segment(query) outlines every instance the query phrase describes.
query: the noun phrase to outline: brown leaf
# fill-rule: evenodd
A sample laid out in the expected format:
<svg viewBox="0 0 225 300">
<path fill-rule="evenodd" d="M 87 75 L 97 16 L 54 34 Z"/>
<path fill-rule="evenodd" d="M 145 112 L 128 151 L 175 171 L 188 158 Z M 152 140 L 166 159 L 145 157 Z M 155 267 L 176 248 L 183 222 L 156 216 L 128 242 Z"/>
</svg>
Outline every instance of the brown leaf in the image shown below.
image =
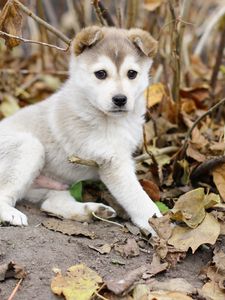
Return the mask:
<svg viewBox="0 0 225 300">
<path fill-rule="evenodd" d="M 148 87 L 148 88 L 145 93 L 147 98 L 147 107 L 150 108 L 155 105 L 161 102 L 163 98 L 166 94 L 164 85 L 161 83 L 155 83 Z M 159 2 L 163 0 L 161 0 L 154 0 L 152 1 Z M 150 1 L 148 0 L 147 0 L 148 2 Z"/>
<path fill-rule="evenodd" d="M 22 24 L 22 15 L 20 14 L 18 4 L 17 4 L 13 1 L 8 1 L 4 7 L 3 8 L 0 14 L 0 30 L 13 35 L 17 36 L 21 36 Z M 2 36 L 5 40 L 6 45 L 10 48 L 16 47 L 21 43 L 18 39 L 7 37 L 3 35 Z"/>
<path fill-rule="evenodd" d="M 208 282 L 203 286 L 201 290 L 199 290 L 199 294 L 204 297 L 211 300 L 224 300 L 225 298 L 225 294 L 222 289 L 219 288 L 218 284 L 212 281 L 211 281 L 209 282 Z"/>
<path fill-rule="evenodd" d="M 0 265 L 0 281 L 4 281 L 6 279 L 10 278 L 14 278 L 18 279 L 25 278 L 27 274 L 24 267 L 15 263 L 16 262 L 11 261 L 10 263 L 6 264 L 4 264 Z"/>
<path fill-rule="evenodd" d="M 67 235 L 74 236 L 79 236 L 79 235 L 91 238 L 92 239 L 96 238 L 95 237 L 95 233 L 90 231 L 89 232 L 88 226 L 85 225 L 81 223 L 69 220 L 64 220 L 62 221 L 57 219 L 51 218 L 48 219 L 42 222 L 42 225 L 48 229 L 55 231 L 60 232 Z"/>
<path fill-rule="evenodd" d="M 142 266 L 138 268 L 127 273 L 126 276 L 124 276 L 118 279 L 114 279 L 108 280 L 105 282 L 107 286 L 108 289 L 114 293 L 114 294 L 119 295 L 125 292 L 137 281 L 138 281 L 146 270 L 147 267 L 146 266 Z"/>
<path fill-rule="evenodd" d="M 135 239 L 130 239 L 132 238 L 128 239 L 125 245 L 120 245 L 116 244 L 114 247 L 115 251 L 119 252 L 122 257 L 126 257 L 126 258 L 130 257 L 134 257 L 139 255 L 140 254 L 140 250 L 138 245 Z"/>
<path fill-rule="evenodd" d="M 178 292 L 172 292 L 174 291 L 168 292 L 163 291 L 159 291 L 157 292 L 151 292 L 148 299 L 155 300 L 190 300 L 194 299 L 182 293 Z"/>
<path fill-rule="evenodd" d="M 145 179 L 141 179 L 140 182 L 142 186 L 145 191 L 153 201 L 159 201 L 160 199 L 160 191 L 157 185 L 152 181 Z"/>
<path fill-rule="evenodd" d="M 148 267 L 146 271 L 143 275 L 143 279 L 147 279 L 152 277 L 159 273 L 160 273 L 166 270 L 168 267 L 169 266 L 167 262 L 163 262 L 162 264 L 160 257 L 155 253 L 154 252 L 151 264 Z"/>
<path fill-rule="evenodd" d="M 180 292 L 186 294 L 192 294 L 196 293 L 196 288 L 194 288 L 188 281 L 183 278 L 171 278 L 173 279 L 168 279 L 164 281 L 159 281 L 155 279 L 151 279 L 148 283 L 149 286 L 152 291 L 162 290 L 167 291 Z"/>
<path fill-rule="evenodd" d="M 188 147 L 186 151 L 187 156 L 188 156 L 199 162 L 202 162 L 206 160 L 206 159 L 205 155 L 201 154 L 198 149 L 195 148 L 194 144 L 191 143 L 191 141 L 188 145 Z"/>
<path fill-rule="evenodd" d="M 212 173 L 213 175 L 213 180 L 216 186 L 218 191 L 219 191 L 221 198 L 222 196 L 223 201 L 225 201 L 225 164 L 221 164 L 221 165 L 215 168 L 214 169 Z"/>
<path fill-rule="evenodd" d="M 165 239 L 166 241 L 171 237 L 173 228 L 170 220 L 170 215 L 168 214 L 164 216 L 159 218 L 150 218 L 149 221 L 150 224 L 156 232 L 160 238 Z"/>
<path fill-rule="evenodd" d="M 101 254 L 106 254 L 110 253 L 111 249 L 111 246 L 109 244 L 105 244 L 101 246 L 88 245 L 89 247 L 90 248 L 95 250 Z"/>
<path fill-rule="evenodd" d="M 173 233 L 171 237 L 168 241 L 169 244 L 182 251 L 186 251 L 190 248 L 192 249 L 192 253 L 194 253 L 200 245 L 205 244 L 205 243 L 214 245 L 220 233 L 220 225 L 219 223 L 211 214 L 207 213 L 202 223 L 196 228 L 195 229 L 191 229 L 186 227 L 176 226 L 173 231 Z"/>
</svg>

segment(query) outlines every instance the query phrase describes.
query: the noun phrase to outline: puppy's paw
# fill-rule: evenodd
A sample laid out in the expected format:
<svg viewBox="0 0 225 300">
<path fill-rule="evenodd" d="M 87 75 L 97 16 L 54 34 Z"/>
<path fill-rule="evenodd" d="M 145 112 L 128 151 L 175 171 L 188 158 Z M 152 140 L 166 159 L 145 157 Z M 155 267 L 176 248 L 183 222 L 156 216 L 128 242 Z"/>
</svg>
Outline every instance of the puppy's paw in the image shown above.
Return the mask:
<svg viewBox="0 0 225 300">
<path fill-rule="evenodd" d="M 114 209 L 110 207 L 103 204 L 95 203 L 86 203 L 85 206 L 85 210 L 89 212 L 93 212 L 98 216 L 107 219 L 111 218 L 116 217 L 116 213 Z"/>
<path fill-rule="evenodd" d="M 27 226 L 28 224 L 26 215 L 23 214 L 23 213 L 7 204 L 1 204 L 0 209 L 0 222 L 5 223 L 7 223 L 16 226 Z"/>
</svg>

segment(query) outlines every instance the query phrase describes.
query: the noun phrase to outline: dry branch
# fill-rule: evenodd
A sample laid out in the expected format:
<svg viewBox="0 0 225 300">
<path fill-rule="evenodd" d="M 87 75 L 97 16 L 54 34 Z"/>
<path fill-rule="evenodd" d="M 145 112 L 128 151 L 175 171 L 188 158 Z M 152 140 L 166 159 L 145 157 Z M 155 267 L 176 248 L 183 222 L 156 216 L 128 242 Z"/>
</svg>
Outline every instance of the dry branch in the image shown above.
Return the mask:
<svg viewBox="0 0 225 300">
<path fill-rule="evenodd" d="M 32 18 L 41 25 L 45 27 L 48 30 L 54 34 L 68 45 L 70 45 L 71 41 L 70 39 L 57 29 L 42 19 L 36 15 L 29 9 L 18 0 L 13 0 L 19 7 L 23 12 Z"/>
<path fill-rule="evenodd" d="M 58 46 L 50 44 L 44 42 L 36 41 L 17 36 L 1 31 L 0 32 L 0 37 L 3 36 L 5 36 L 19 40 L 25 43 L 31 43 L 40 45 L 45 46 L 56 49 L 62 51 L 66 52 L 66 50 L 67 52 L 69 48 L 69 44 L 66 48 L 62 48 Z"/>
</svg>

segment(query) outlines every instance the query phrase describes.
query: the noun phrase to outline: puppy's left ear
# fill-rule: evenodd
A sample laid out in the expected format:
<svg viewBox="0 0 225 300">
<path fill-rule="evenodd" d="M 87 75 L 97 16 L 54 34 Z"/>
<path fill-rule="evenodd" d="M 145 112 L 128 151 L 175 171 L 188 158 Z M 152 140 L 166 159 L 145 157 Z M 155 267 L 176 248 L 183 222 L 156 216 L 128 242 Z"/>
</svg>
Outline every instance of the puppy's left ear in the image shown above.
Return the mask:
<svg viewBox="0 0 225 300">
<path fill-rule="evenodd" d="M 141 29 L 139 29 L 133 28 L 135 29 L 130 29 L 128 32 L 128 37 L 135 46 L 145 55 L 152 58 L 153 57 L 156 55 L 158 48 L 158 43 L 148 32 Z"/>
<path fill-rule="evenodd" d="M 85 49 L 94 45 L 103 38 L 103 32 L 100 26 L 91 26 L 85 28 L 80 32 L 77 34 L 72 44 L 72 51 L 76 56 L 82 53 Z"/>
</svg>

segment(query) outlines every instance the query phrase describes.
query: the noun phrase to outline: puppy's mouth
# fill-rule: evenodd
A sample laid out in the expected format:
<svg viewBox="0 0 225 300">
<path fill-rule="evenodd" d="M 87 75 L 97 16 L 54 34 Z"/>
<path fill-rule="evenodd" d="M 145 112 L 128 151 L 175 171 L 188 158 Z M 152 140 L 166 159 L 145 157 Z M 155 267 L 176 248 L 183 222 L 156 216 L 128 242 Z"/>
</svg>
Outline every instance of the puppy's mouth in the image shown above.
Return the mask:
<svg viewBox="0 0 225 300">
<path fill-rule="evenodd" d="M 126 113 L 129 111 L 125 109 L 112 109 L 114 110 L 110 110 L 107 112 L 115 114 Z"/>
</svg>

